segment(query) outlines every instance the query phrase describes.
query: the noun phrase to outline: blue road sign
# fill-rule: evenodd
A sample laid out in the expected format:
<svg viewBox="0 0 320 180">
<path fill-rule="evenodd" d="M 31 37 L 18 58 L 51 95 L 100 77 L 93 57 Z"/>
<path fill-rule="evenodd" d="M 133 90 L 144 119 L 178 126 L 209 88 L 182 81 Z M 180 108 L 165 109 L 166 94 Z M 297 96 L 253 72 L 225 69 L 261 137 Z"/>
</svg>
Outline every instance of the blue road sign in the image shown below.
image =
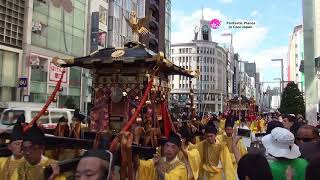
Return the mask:
<svg viewBox="0 0 320 180">
<path fill-rule="evenodd" d="M 21 88 L 27 87 L 28 85 L 28 78 L 24 77 L 20 78 L 19 77 L 19 82 L 18 86 Z"/>
</svg>

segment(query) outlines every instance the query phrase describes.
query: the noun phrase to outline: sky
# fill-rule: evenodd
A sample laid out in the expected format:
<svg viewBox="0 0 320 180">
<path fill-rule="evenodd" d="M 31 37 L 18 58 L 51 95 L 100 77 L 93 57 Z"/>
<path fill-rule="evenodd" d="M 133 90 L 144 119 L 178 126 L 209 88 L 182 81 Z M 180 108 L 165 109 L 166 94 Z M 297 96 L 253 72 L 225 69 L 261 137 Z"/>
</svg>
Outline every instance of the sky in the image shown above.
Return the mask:
<svg viewBox="0 0 320 180">
<path fill-rule="evenodd" d="M 177 43 L 188 42 L 192 40 L 195 28 L 202 16 L 202 8 L 205 20 L 219 19 L 222 25 L 217 29 L 212 29 L 212 34 L 213 40 L 219 43 L 229 43 L 231 38 L 227 36 L 221 36 L 222 33 L 227 33 L 231 32 L 233 35 L 233 43 L 234 51 L 239 54 L 243 61 L 256 62 L 258 70 L 260 74 L 261 81 L 274 82 L 274 78 L 281 78 L 281 62 L 272 62 L 271 59 L 284 59 L 285 68 L 287 59 L 286 55 L 288 51 L 289 39 L 296 25 L 302 24 L 302 4 L 301 0 L 172 0 L 171 16 L 172 20 L 171 35 L 171 39 L 172 43 Z M 225 22 L 244 22 L 246 21 L 255 22 L 255 25 L 248 29 L 240 28 L 235 28 L 229 29 Z M 278 84 L 264 84 L 265 88 L 269 85 L 272 87 Z M 285 78 L 286 81 L 286 73 Z"/>
</svg>

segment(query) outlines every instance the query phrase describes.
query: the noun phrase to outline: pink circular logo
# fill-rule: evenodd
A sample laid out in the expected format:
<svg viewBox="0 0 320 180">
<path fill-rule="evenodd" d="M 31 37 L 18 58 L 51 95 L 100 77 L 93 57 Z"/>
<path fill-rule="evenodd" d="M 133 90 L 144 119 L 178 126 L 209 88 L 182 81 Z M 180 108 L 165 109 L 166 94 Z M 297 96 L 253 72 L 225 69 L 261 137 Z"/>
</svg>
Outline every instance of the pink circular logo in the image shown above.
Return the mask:
<svg viewBox="0 0 320 180">
<path fill-rule="evenodd" d="M 212 19 L 210 22 L 210 26 L 214 29 L 218 29 L 220 26 L 222 21 L 221 21 L 217 19 Z"/>
</svg>

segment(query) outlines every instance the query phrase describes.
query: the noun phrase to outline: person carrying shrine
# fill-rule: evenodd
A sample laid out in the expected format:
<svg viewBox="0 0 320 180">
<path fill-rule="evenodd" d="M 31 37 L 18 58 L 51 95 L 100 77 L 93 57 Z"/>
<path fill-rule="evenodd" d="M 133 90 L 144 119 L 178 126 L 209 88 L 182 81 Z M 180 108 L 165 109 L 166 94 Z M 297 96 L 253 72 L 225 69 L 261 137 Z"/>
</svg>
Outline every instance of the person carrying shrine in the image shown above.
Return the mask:
<svg viewBox="0 0 320 180">
<path fill-rule="evenodd" d="M 68 137 L 70 134 L 70 129 L 68 123 L 68 121 L 63 115 L 60 119 L 59 117 L 58 123 L 54 131 L 54 135 L 56 136 L 63 137 Z M 70 150 L 58 147 L 56 148 L 58 149 L 53 150 L 52 154 L 52 158 L 58 160 L 64 160 L 69 158 L 73 158 L 72 154 L 70 157 Z M 50 154 L 49 152 L 48 154 Z"/>
<path fill-rule="evenodd" d="M 82 124 L 85 118 L 85 116 L 81 114 L 77 111 L 74 113 L 74 117 L 71 119 L 73 120 L 71 128 L 70 137 L 73 138 L 80 139 L 81 135 L 81 132 Z"/>
<path fill-rule="evenodd" d="M 58 123 L 55 129 L 54 134 L 56 136 L 64 137 L 68 137 L 70 133 L 70 129 L 68 123 L 68 121 L 63 115 L 60 119 L 59 117 Z"/>
<path fill-rule="evenodd" d="M 236 176 L 235 171 L 232 160 L 230 156 L 230 153 L 226 144 L 224 143 L 220 143 L 216 141 L 217 129 L 213 124 L 210 124 L 205 127 L 205 140 L 201 141 L 192 147 L 191 145 L 190 148 L 195 148 L 199 151 L 201 160 L 200 167 L 200 171 L 199 180 L 222 180 L 224 176 L 226 180 L 236 180 Z"/>
<path fill-rule="evenodd" d="M 263 119 L 261 115 L 258 115 L 256 119 L 251 123 L 250 128 L 252 132 L 252 133 L 256 134 L 257 133 L 261 133 L 265 132 L 266 124 L 265 120 Z"/>
<path fill-rule="evenodd" d="M 143 180 L 188 180 L 187 169 L 185 165 L 177 156 L 180 150 L 181 144 L 181 139 L 177 134 L 171 133 L 167 141 L 164 146 L 164 157 L 162 157 L 158 154 L 155 155 L 153 159 L 145 160 L 139 160 L 138 167 L 136 175 L 136 179 Z"/>
<path fill-rule="evenodd" d="M 188 180 L 197 180 L 199 176 L 200 164 L 201 158 L 198 150 L 194 148 L 188 148 L 193 145 L 193 143 L 195 140 L 195 136 L 192 131 L 188 126 L 182 126 L 181 130 L 180 131 L 181 137 L 182 139 L 181 150 L 178 154 L 178 158 L 183 162 L 184 162 L 187 168 L 188 176 Z"/>
<path fill-rule="evenodd" d="M 43 131 L 38 127 L 36 123 L 24 134 L 22 145 L 23 154 L 25 161 L 19 164 L 18 168 L 15 169 L 11 178 L 11 180 L 45 180 L 44 173 L 44 167 L 48 166 L 52 167 L 53 172 L 49 178 L 49 180 L 60 180 L 67 179 L 63 176 L 59 176 L 59 166 L 57 165 L 57 161 L 50 159 L 43 155 L 44 151 L 44 145 L 45 137 Z"/>
<path fill-rule="evenodd" d="M 21 150 L 21 146 L 23 139 L 23 135 L 22 126 L 20 123 L 16 123 L 14 127 L 13 128 L 10 139 L 10 144 L 9 142 L 8 148 L 11 152 L 13 154 L 9 157 L 1 157 L 0 160 L 0 172 L 1 178 L 6 179 L 10 179 L 10 178 L 13 174 L 14 170 L 22 163 L 25 161 Z"/>
<path fill-rule="evenodd" d="M 237 169 L 237 163 L 233 150 L 233 146 L 234 137 L 237 136 L 233 133 L 235 133 L 234 122 L 231 120 L 227 120 L 225 124 L 225 129 L 224 127 L 225 133 L 225 134 L 217 136 L 217 140 L 219 143 L 223 143 L 226 144 L 230 153 L 230 156 L 232 160 L 233 166 L 234 164 L 234 169 Z M 239 152 L 241 157 L 246 154 L 247 154 L 247 148 L 242 139 L 240 139 L 237 144 L 237 148 Z"/>
</svg>

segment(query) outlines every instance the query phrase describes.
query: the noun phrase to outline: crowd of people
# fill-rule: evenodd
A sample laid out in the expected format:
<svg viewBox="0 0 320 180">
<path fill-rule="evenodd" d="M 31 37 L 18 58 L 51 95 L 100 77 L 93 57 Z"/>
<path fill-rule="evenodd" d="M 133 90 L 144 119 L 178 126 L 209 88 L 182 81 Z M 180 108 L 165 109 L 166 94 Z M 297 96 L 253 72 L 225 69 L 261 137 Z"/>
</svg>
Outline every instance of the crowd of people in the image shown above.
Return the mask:
<svg viewBox="0 0 320 180">
<path fill-rule="evenodd" d="M 77 166 L 73 171 L 72 176 L 68 176 L 60 171 L 60 167 L 58 161 L 46 156 L 45 147 L 45 136 L 43 130 L 35 124 L 26 132 L 23 132 L 21 123 L 17 123 L 13 129 L 8 147 L 13 156 L 0 158 L 0 173 L 1 179 L 16 180 L 68 179 L 83 179 L 110 180 L 114 179 L 161 180 L 270 180 L 320 180 L 320 140 L 318 128 L 307 124 L 305 120 L 299 116 L 291 115 L 283 115 L 274 113 L 251 118 L 227 115 L 208 115 L 198 119 L 184 120 L 175 121 L 169 136 L 161 142 L 157 141 L 153 157 L 145 158 L 142 153 L 132 153 L 133 145 L 139 149 L 145 142 L 143 137 L 136 137 L 142 134 L 136 129 L 142 129 L 139 119 L 129 132 L 121 132 L 116 137 L 121 156 L 120 171 L 115 166 L 115 155 L 105 150 L 87 150 L 82 154 Z M 48 167 L 51 171 L 48 177 L 45 171 Z"/>
</svg>

